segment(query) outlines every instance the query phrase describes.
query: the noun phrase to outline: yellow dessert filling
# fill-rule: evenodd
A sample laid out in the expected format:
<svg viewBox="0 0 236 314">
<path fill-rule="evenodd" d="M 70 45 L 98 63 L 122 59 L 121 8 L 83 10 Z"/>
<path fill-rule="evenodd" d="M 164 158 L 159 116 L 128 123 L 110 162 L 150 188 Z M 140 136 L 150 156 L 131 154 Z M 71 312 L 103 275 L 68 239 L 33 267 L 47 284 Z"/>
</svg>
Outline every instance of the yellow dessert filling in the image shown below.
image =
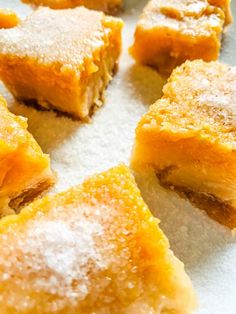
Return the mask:
<svg viewBox="0 0 236 314">
<path fill-rule="evenodd" d="M 202 59 L 206 61 L 216 60 L 219 55 L 221 43 L 221 38 L 224 25 L 229 23 L 229 17 L 226 19 L 224 11 L 221 6 L 211 5 L 205 0 L 186 0 L 182 1 L 176 0 L 151 0 L 144 9 L 136 28 L 134 43 L 130 50 L 131 54 L 137 62 L 154 67 L 162 74 L 168 76 L 175 67 L 188 60 Z"/>
<path fill-rule="evenodd" d="M 117 61 L 121 50 L 121 31 L 123 24 L 119 19 L 108 17 L 101 13 L 81 8 L 62 10 L 53 10 L 46 8 L 39 8 L 18 27 L 0 32 L 0 72 L 1 78 L 16 98 L 26 101 L 36 101 L 43 107 L 56 109 L 79 118 L 84 118 L 88 117 L 94 105 L 102 105 L 105 88 L 108 84 L 117 65 Z M 26 49 L 24 43 L 28 43 Z"/>
<path fill-rule="evenodd" d="M 235 106 L 235 96 L 236 72 L 235 68 L 216 62 L 206 63 L 197 59 L 197 61 L 187 62 L 173 72 L 163 90 L 164 96 L 153 105 L 148 112 L 141 120 L 136 131 L 136 140 L 132 162 L 134 167 L 141 168 L 150 166 L 154 168 L 160 180 L 165 186 L 172 187 L 190 197 L 198 205 L 207 211 L 210 216 L 231 228 L 236 228 L 236 205 L 235 190 L 236 186 L 235 147 L 236 143 Z"/>
<path fill-rule="evenodd" d="M 18 215 L 7 217 L 0 222 L 0 305 L 2 314 L 19 313 L 66 313 L 70 314 L 99 313 L 129 314 L 164 313 L 189 314 L 195 308 L 196 304 L 195 296 L 189 279 L 184 271 L 183 265 L 173 254 L 170 250 L 168 241 L 158 226 L 159 221 L 153 217 L 141 197 L 140 193 L 128 168 L 124 166 L 119 166 L 106 172 L 91 177 L 81 185 L 59 194 L 45 197 L 27 207 Z"/>
<path fill-rule="evenodd" d="M 32 199 L 46 188 L 53 183 L 53 176 L 50 167 L 49 157 L 43 154 L 39 146 L 27 130 L 27 123 L 26 119 L 11 114 L 8 110 L 5 100 L 0 95 L 0 180 L 0 214 L 1 216 L 12 212 L 13 209 L 16 210 L 23 204 Z"/>
</svg>

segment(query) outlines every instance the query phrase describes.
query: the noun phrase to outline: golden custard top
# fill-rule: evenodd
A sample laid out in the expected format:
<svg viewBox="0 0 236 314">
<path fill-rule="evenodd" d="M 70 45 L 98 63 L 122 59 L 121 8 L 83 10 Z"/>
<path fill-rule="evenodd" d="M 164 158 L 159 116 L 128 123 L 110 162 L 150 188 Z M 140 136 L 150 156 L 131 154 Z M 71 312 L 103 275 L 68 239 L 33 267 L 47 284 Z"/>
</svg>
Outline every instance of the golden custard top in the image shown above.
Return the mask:
<svg viewBox="0 0 236 314">
<path fill-rule="evenodd" d="M 214 142 L 218 142 L 231 148 L 236 148 L 236 67 L 232 67 L 218 62 L 213 62 L 207 63 L 203 61 L 198 60 L 194 61 L 188 61 L 174 70 L 163 90 L 164 94 L 163 98 L 153 105 L 147 115 L 142 119 L 137 131 L 138 133 L 145 129 L 146 130 L 153 128 L 164 131 L 169 131 L 177 138 L 199 136 Z"/>
<path fill-rule="evenodd" d="M 137 26 L 146 29 L 151 29 L 156 27 L 181 32 L 182 34 L 189 35 L 209 36 L 214 31 L 218 33 L 222 28 L 224 21 L 224 14 L 222 10 L 216 7 L 209 5 L 206 0 L 185 0 L 181 1 L 175 0 L 151 0 L 146 6 L 139 22 Z"/>
<path fill-rule="evenodd" d="M 83 7 L 79 7 L 74 9 L 58 10 L 54 10 L 47 8 L 39 8 L 15 28 L 0 31 L 0 55 L 8 56 L 29 57 L 34 59 L 40 63 L 53 63 L 55 67 L 63 65 L 60 69 L 62 72 L 66 69 L 76 69 L 87 59 L 91 59 L 94 53 L 103 46 L 109 33 L 114 26 L 123 24 L 118 18 L 107 17 L 101 12 L 89 10 Z"/>
<path fill-rule="evenodd" d="M 69 190 L 56 196 L 49 196 L 32 204 L 26 208 L 18 215 L 7 217 L 0 222 L 0 304 L 1 310 L 8 309 L 18 313 L 63 313 L 116 313 L 118 308 L 121 313 L 129 313 L 125 309 L 137 299 L 139 300 L 139 313 L 154 312 L 157 294 L 161 296 L 157 306 L 163 307 L 168 300 L 164 296 L 176 298 L 175 281 L 180 282 L 178 287 L 180 295 L 187 288 L 189 300 L 186 301 L 186 314 L 193 303 L 194 297 L 190 287 L 190 283 L 184 274 L 182 264 L 176 261 L 169 248 L 168 241 L 158 227 L 158 220 L 152 217 L 147 207 L 144 203 L 129 171 L 125 166 L 120 166 L 105 173 L 90 178 L 81 186 Z M 146 302 L 146 311 L 142 311 L 142 299 L 145 295 L 143 306 Z M 148 297 L 151 301 L 148 306 Z"/>
</svg>

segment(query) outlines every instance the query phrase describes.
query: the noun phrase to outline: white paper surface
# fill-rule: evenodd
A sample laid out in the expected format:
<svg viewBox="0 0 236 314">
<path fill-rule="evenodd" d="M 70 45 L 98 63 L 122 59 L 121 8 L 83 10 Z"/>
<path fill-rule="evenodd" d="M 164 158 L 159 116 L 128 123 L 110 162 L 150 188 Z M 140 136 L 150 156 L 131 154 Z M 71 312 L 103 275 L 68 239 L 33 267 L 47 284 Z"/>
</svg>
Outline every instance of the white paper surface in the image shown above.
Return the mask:
<svg viewBox="0 0 236 314">
<path fill-rule="evenodd" d="M 58 173 L 58 181 L 52 192 L 63 190 L 82 181 L 86 176 L 109 168 L 122 162 L 128 164 L 134 139 L 134 131 L 137 123 L 142 115 L 147 111 L 150 104 L 160 97 L 162 86 L 164 82 L 156 72 L 149 68 L 135 65 L 126 49 L 131 45 L 136 21 L 146 1 L 142 0 L 131 0 L 126 2 L 126 9 L 121 16 L 125 22 L 123 52 L 118 73 L 108 88 L 105 105 L 95 113 L 91 123 L 87 124 L 73 121 L 69 118 L 57 117 L 54 112 L 41 112 L 23 105 L 15 103 L 11 96 L 3 89 L 2 93 L 8 99 L 10 108 L 14 113 L 22 115 L 28 118 L 29 130 L 34 136 L 45 152 L 51 155 L 53 169 Z M 186 201 L 182 200 L 173 193 L 165 190 L 158 185 L 154 176 L 146 174 L 146 177 L 136 177 L 143 196 L 153 213 L 161 219 L 161 226 L 170 241 L 172 250 L 185 264 L 186 270 L 190 276 L 196 289 L 199 300 L 199 309 L 196 314 L 236 314 L 236 240 L 228 229 L 211 220 L 202 212 L 194 208 Z M 236 21 L 225 37 L 220 60 L 236 66 Z M 22 17 L 30 12 L 30 8 L 16 0 L 0 0 L 0 7 L 14 8 Z M 236 17 L 236 1 L 232 0 L 233 9 Z"/>
</svg>

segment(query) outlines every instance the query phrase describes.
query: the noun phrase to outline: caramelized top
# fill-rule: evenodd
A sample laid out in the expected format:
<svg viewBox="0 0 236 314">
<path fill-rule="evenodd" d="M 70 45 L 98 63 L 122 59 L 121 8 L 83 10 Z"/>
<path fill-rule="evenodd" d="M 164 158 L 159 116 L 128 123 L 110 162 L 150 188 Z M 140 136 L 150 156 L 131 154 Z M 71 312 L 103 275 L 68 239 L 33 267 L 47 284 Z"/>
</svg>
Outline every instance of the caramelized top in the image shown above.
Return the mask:
<svg viewBox="0 0 236 314">
<path fill-rule="evenodd" d="M 217 33 L 222 30 L 222 26 L 224 22 L 224 14 L 222 10 L 217 7 L 209 5 L 206 0 L 185 0 L 181 1 L 175 0 L 151 0 L 145 8 L 138 25 L 146 29 L 151 29 L 156 27 L 161 28 L 169 28 L 180 32 L 187 35 L 209 36 L 214 31 Z"/>
<path fill-rule="evenodd" d="M 34 58 L 37 62 L 46 63 L 54 63 L 55 67 L 59 66 L 61 71 L 73 69 L 79 69 L 82 63 L 87 59 L 91 59 L 93 55 L 104 43 L 106 37 L 111 30 L 113 24 L 120 24 L 121 20 L 110 17 L 106 17 L 102 12 L 92 11 L 83 7 L 79 7 L 74 9 L 60 10 L 54 10 L 47 8 L 40 8 L 31 15 L 17 27 L 12 29 L 0 31 L 0 53 L 3 55 L 8 55 Z"/>
<path fill-rule="evenodd" d="M 137 132 L 144 128 L 146 129 L 154 127 L 160 130 L 170 130 L 177 137 L 184 137 L 199 136 L 204 139 L 204 138 L 216 143 L 217 142 L 231 149 L 236 147 L 236 67 L 232 67 L 218 62 L 212 62 L 208 63 L 198 60 L 194 61 L 188 61 L 174 70 L 163 90 L 164 94 L 163 98 L 153 105 L 147 115 L 142 119 Z"/>
<path fill-rule="evenodd" d="M 160 309 L 171 308 L 180 309 L 175 313 L 189 313 L 195 304 L 194 297 L 190 283 L 183 270 L 182 264 L 177 261 L 170 251 L 168 242 L 158 226 L 158 221 L 152 217 L 147 207 L 144 203 L 129 171 L 124 165 L 90 178 L 82 185 L 55 196 L 48 196 L 24 209 L 20 215 L 7 217 L 0 224 L 0 305 L 2 313 L 61 313 L 65 314 L 94 313 L 157 313 Z"/>
</svg>

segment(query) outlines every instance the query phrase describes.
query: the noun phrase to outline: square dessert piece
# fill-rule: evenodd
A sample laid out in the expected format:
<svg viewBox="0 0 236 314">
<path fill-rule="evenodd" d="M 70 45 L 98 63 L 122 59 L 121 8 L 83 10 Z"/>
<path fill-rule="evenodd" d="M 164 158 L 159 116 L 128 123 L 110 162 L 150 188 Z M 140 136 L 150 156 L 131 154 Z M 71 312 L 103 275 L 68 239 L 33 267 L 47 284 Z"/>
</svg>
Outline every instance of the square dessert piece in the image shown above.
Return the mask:
<svg viewBox="0 0 236 314">
<path fill-rule="evenodd" d="M 0 216 L 1 216 L 11 213 L 25 203 L 29 202 L 31 200 L 45 189 L 49 187 L 53 182 L 53 177 L 50 168 L 50 164 L 48 156 L 43 154 L 40 148 L 29 132 L 27 130 L 27 123 L 25 118 L 11 114 L 7 108 L 7 104 L 1 95 L 0 97 Z"/>
<path fill-rule="evenodd" d="M 17 15 L 12 10 L 6 9 L 1 9 L 0 7 L 0 28 L 11 28 L 16 26 L 20 21 Z"/>
<path fill-rule="evenodd" d="M 39 8 L 16 28 L 0 31 L 0 77 L 17 99 L 28 101 L 35 101 L 44 108 L 54 108 L 79 118 L 87 118 L 95 105 L 100 106 L 103 100 L 104 92 L 116 67 L 121 48 L 121 29 L 123 24 L 120 19 L 105 16 L 102 12 L 93 11 L 80 7 L 75 9 L 55 10 L 47 8 Z"/>
<path fill-rule="evenodd" d="M 121 8 L 123 0 L 22 0 L 22 2 L 39 6 L 39 5 L 43 6 L 47 6 L 53 9 L 59 9 L 74 8 L 78 6 L 84 6 L 90 9 L 99 10 L 99 11 L 103 11 L 108 14 L 113 14 L 117 12 Z"/>
<path fill-rule="evenodd" d="M 159 221 L 153 217 L 142 199 L 134 180 L 128 169 L 123 165 L 101 174 L 91 177 L 82 184 L 58 195 L 48 196 L 32 204 L 26 208 L 18 215 L 6 217 L 0 223 L 0 306 L 2 314 L 59 313 L 77 314 L 108 313 L 131 314 L 163 313 L 189 314 L 195 307 L 195 297 L 191 283 L 184 270 L 184 266 L 173 254 L 169 247 L 168 241 L 158 226 Z"/>
<path fill-rule="evenodd" d="M 131 55 L 135 58 L 137 62 L 154 67 L 163 75 L 169 75 L 174 68 L 187 60 L 202 59 L 206 61 L 216 60 L 218 58 L 221 44 L 220 41 L 225 21 L 225 15 L 221 8 L 209 4 L 206 0 L 151 0 L 147 5 L 137 25 L 135 33 L 135 40 L 133 45 L 130 49 Z"/>
<path fill-rule="evenodd" d="M 152 167 L 163 185 L 175 190 L 187 197 L 200 208 L 206 210 L 209 215 L 221 223 L 231 228 L 236 228 L 236 196 L 235 192 L 236 184 L 236 122 L 235 118 L 236 110 L 236 68 L 216 62 L 207 63 L 199 60 L 193 62 L 188 61 L 180 67 L 175 69 L 164 88 L 164 96 L 153 105 L 150 110 L 141 120 L 136 131 L 136 142 L 132 161 L 133 167 L 141 170 L 147 167 Z"/>
</svg>

